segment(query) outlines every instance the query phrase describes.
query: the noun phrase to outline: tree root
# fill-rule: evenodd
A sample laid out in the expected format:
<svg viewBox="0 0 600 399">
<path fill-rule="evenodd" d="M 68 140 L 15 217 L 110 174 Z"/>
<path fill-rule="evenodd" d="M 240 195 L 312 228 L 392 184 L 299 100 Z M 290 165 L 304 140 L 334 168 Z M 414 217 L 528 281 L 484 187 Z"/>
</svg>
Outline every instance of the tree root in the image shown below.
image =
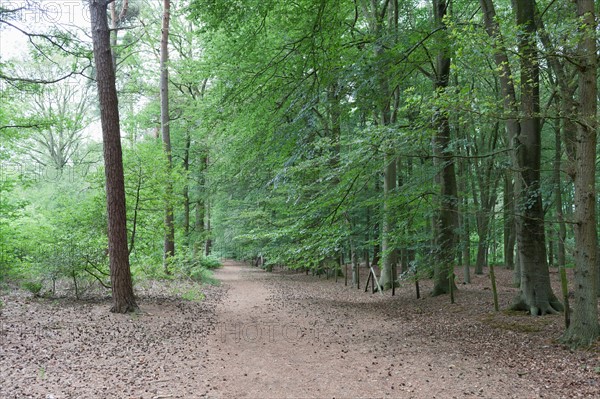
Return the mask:
<svg viewBox="0 0 600 399">
<path fill-rule="evenodd" d="M 597 340 L 600 333 L 600 326 L 598 326 L 594 332 L 594 328 L 585 329 L 585 332 L 577 331 L 572 326 L 567 329 L 563 335 L 558 341 L 571 349 L 585 348 L 589 348 L 594 345 Z"/>
<path fill-rule="evenodd" d="M 527 301 L 525 299 L 521 293 L 517 298 L 517 299 L 509 308 L 510 310 L 515 311 L 523 311 L 527 312 L 533 316 L 540 316 L 559 313 L 563 311 L 564 307 L 560 301 L 554 296 L 551 297 L 547 303 L 539 304 L 531 304 Z"/>
<path fill-rule="evenodd" d="M 128 301 L 128 302 L 120 304 L 120 306 L 118 306 L 115 302 L 113 305 L 110 310 L 111 313 L 118 313 L 122 314 L 129 313 L 134 313 L 139 311 L 139 309 L 138 305 L 134 302 L 132 303 Z"/>
<path fill-rule="evenodd" d="M 434 297 L 442 295 L 449 294 L 450 292 L 449 287 L 436 285 L 433 289 L 429 295 L 430 297 Z M 456 285 L 453 287 L 453 291 L 456 292 L 458 291 L 458 287 Z"/>
</svg>

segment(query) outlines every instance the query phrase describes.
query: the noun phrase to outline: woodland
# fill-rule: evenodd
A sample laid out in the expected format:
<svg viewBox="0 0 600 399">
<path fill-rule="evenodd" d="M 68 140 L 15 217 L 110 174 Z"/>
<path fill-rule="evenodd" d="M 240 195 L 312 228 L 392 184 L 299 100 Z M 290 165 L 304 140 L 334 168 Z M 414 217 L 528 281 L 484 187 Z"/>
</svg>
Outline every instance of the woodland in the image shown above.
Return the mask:
<svg viewBox="0 0 600 399">
<path fill-rule="evenodd" d="M 598 6 L 593 0 L 560 1 L 552 0 L 249 0 L 239 1 L 101 0 L 53 2 L 32 0 L 0 2 L 0 289 L 3 293 L 28 292 L 37 298 L 111 296 L 110 311 L 117 314 L 135 313 L 143 303 L 136 294 L 151 281 L 218 283 L 212 273 L 224 259 L 242 260 L 269 271 L 285 269 L 323 279 L 340 279 L 362 290 L 367 282 L 387 297 L 409 285 L 426 301 L 460 302 L 473 280 L 489 287 L 489 310 L 530 314 L 517 322 L 561 316 L 553 335 L 563 348 L 598 350 L 600 277 L 597 206 L 598 55 Z M 515 290 L 509 304 L 499 297 L 496 275 L 507 276 Z M 204 293 L 188 290 L 188 300 L 202 300 Z"/>
</svg>

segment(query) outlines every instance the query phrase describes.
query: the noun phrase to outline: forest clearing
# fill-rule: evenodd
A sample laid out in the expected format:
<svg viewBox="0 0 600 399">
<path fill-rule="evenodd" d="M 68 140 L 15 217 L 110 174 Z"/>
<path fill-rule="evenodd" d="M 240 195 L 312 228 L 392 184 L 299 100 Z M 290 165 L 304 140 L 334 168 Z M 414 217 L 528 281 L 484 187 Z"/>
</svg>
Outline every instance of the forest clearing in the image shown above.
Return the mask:
<svg viewBox="0 0 600 399">
<path fill-rule="evenodd" d="M 182 398 L 372 398 L 592 398 L 600 396 L 600 360 L 597 346 L 589 350 L 570 351 L 556 341 L 561 332 L 562 314 L 535 319 L 523 313 L 493 312 L 488 276 L 477 276 L 469 287 L 461 284 L 454 305 L 442 297 L 415 299 L 412 284 L 403 283 L 392 297 L 345 286 L 343 279 L 326 279 L 286 270 L 271 273 L 230 260 L 215 275 L 223 282 L 220 286 L 202 286 L 205 299 L 191 302 L 166 291 L 163 285 L 138 290 L 140 313 L 123 315 L 106 313 L 108 300 L 33 299 L 23 295 L 3 295 L 0 359 L 0 398 L 122 398 L 135 399 Z M 505 308 L 515 292 L 508 271 L 497 268 L 500 302 Z M 431 290 L 431 282 L 423 281 L 423 289 Z"/>
</svg>

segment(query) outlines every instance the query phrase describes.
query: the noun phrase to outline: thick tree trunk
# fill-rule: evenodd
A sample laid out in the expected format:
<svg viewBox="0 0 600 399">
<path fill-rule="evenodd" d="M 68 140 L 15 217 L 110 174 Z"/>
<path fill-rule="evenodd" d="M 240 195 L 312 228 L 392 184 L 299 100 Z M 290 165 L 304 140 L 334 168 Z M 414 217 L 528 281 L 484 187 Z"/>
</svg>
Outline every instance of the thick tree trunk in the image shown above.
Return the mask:
<svg viewBox="0 0 600 399">
<path fill-rule="evenodd" d="M 436 222 L 437 232 L 435 242 L 437 255 L 434 270 L 434 284 L 432 296 L 448 293 L 455 289 L 452 276 L 453 272 L 453 263 L 455 259 L 456 233 L 458 225 L 458 213 L 457 184 L 456 180 L 453 155 L 450 148 L 450 128 L 447 110 L 437 109 L 435 115 L 433 123 L 436 130 L 434 141 L 434 154 L 441 169 L 439 174 L 440 192 L 440 208 Z M 437 93 L 443 91 L 448 87 L 451 61 L 446 48 L 442 48 L 437 52 L 434 89 Z M 444 19 L 447 14 L 448 3 L 444 0 L 433 0 L 435 24 L 443 29 L 445 35 L 445 26 Z"/>
<path fill-rule="evenodd" d="M 575 277 L 575 295 L 570 325 L 563 337 L 564 342 L 574 347 L 591 346 L 600 335 L 600 326 L 598 322 L 598 304 L 596 296 L 597 270 L 596 196 L 595 183 L 597 130 L 597 85 L 596 24 L 593 0 L 577 0 L 577 13 L 581 20 L 581 37 L 578 47 L 577 61 L 579 68 L 579 91 L 576 157 L 575 204 L 575 240 L 576 244 L 574 273 Z"/>
<path fill-rule="evenodd" d="M 499 71 L 499 78 L 501 85 L 504 109 L 507 114 L 506 123 L 508 142 L 512 149 L 511 158 L 515 172 L 516 232 L 518 247 L 518 262 L 514 270 L 519 273 L 521 291 L 513 308 L 526 310 L 535 315 L 555 312 L 563 307 L 551 290 L 545 244 L 544 217 L 540 193 L 540 174 L 541 140 L 539 114 L 539 69 L 535 38 L 536 28 L 535 19 L 535 3 L 529 0 L 516 0 L 512 2 L 517 15 L 517 23 L 521 28 L 519 39 L 519 48 L 521 64 L 521 111 L 522 117 L 520 123 L 515 119 L 518 114 L 517 103 L 510 65 L 497 20 L 492 0 L 480 0 L 487 33 L 494 39 L 495 50 L 494 58 Z"/>
<path fill-rule="evenodd" d="M 94 57 L 96 68 L 96 76 L 101 116 L 101 122 L 103 137 L 108 221 L 108 246 L 110 263 L 111 283 L 113 303 L 110 312 L 124 313 L 134 311 L 138 308 L 135 300 L 128 256 L 126 218 L 124 177 L 120 136 L 120 128 L 118 102 L 110 44 L 110 34 L 108 26 L 107 9 L 109 1 L 105 0 L 89 0 Z"/>
<path fill-rule="evenodd" d="M 170 12 L 170 0 L 163 0 L 163 7 L 162 31 L 161 40 L 160 65 L 161 120 L 161 127 L 163 144 L 167 159 L 167 167 L 170 172 L 172 169 L 172 152 L 170 134 L 169 101 L 168 78 L 169 74 L 168 69 L 168 62 L 169 58 L 168 51 Z M 172 201 L 173 188 L 169 178 L 166 189 L 167 194 L 164 220 L 165 228 L 163 264 L 165 272 L 169 275 L 169 262 L 171 257 L 175 255 L 174 220 L 174 213 Z"/>
<path fill-rule="evenodd" d="M 512 308 L 529 311 L 532 315 L 541 315 L 562 310 L 562 305 L 553 293 L 550 283 L 545 242 L 544 213 L 542 203 L 540 182 L 541 138 L 539 91 L 539 66 L 537 58 L 535 11 L 535 4 L 529 0 L 515 0 L 514 5 L 517 18 L 517 25 L 521 27 L 519 38 L 519 50 L 521 65 L 521 126 L 516 153 L 518 170 L 516 179 L 521 182 L 521 191 L 517 207 L 517 237 L 521 263 L 521 292 Z"/>
</svg>

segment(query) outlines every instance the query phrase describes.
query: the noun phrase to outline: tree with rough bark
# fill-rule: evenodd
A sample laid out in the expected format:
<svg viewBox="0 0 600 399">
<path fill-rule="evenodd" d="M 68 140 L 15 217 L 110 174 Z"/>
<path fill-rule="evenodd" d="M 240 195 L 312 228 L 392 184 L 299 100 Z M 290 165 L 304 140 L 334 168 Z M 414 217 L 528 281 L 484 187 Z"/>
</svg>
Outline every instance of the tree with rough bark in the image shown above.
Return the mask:
<svg viewBox="0 0 600 399">
<path fill-rule="evenodd" d="M 494 42 L 494 60 L 497 65 L 503 100 L 503 107 L 506 114 L 506 122 L 507 141 L 511 149 L 511 158 L 515 173 L 515 189 L 516 234 L 520 275 L 520 292 L 513 306 L 514 309 L 527 311 L 534 315 L 540 315 L 562 311 L 562 305 L 553 293 L 550 282 L 546 249 L 544 219 L 540 187 L 541 129 L 540 123 L 539 68 L 536 39 L 535 3 L 528 0 L 517 0 L 513 2 L 513 8 L 516 15 L 516 23 L 519 28 L 518 45 L 521 70 L 520 83 L 521 97 L 518 101 L 505 43 L 496 16 L 493 0 L 480 0 L 486 31 Z"/>
<path fill-rule="evenodd" d="M 576 242 L 574 275 L 575 293 L 571 322 L 563 337 L 563 342 L 574 347 L 591 346 L 600 336 L 600 326 L 598 320 L 598 305 L 596 297 L 597 271 L 596 192 L 595 184 L 596 176 L 597 110 L 597 36 L 596 32 L 597 24 L 593 0 L 577 0 L 577 15 L 579 19 L 580 33 L 576 62 L 578 67 L 579 97 L 577 104 L 577 132 L 575 165 L 576 169 L 575 180 L 575 238 Z"/>
<path fill-rule="evenodd" d="M 546 249 L 544 218 L 540 181 L 541 157 L 540 92 L 538 53 L 536 39 L 537 26 L 535 15 L 535 2 L 527 0 L 518 0 L 513 3 L 519 29 L 518 42 L 521 69 L 520 74 L 520 131 L 513 143 L 517 162 L 517 178 L 520 182 L 519 200 L 516 207 L 517 238 L 521 264 L 521 282 L 520 293 L 513 305 L 513 309 L 529 311 L 532 315 L 541 315 L 562 311 L 562 305 L 553 293 L 550 282 Z"/>
<path fill-rule="evenodd" d="M 453 154 L 450 147 L 451 139 L 450 121 L 447 110 L 440 107 L 435 110 L 433 123 L 435 130 L 433 145 L 435 160 L 440 169 L 438 180 L 440 188 L 440 207 L 434 222 L 436 260 L 434 270 L 434 286 L 432 296 L 449 293 L 455 289 L 453 263 L 455 259 L 455 248 L 457 241 L 456 232 L 458 228 L 458 196 Z M 433 76 L 434 82 L 434 90 L 437 95 L 442 95 L 449 85 L 451 59 L 446 46 L 441 45 L 435 58 L 435 68 Z M 444 19 L 449 13 L 450 2 L 443 0 L 433 0 L 433 9 L 435 27 L 440 29 L 443 36 L 442 42 L 447 40 L 445 23 Z"/>
<path fill-rule="evenodd" d="M 138 307 L 134 296 L 127 243 L 126 211 L 124 177 L 122 158 L 118 101 L 110 44 L 110 32 L 108 24 L 107 11 L 110 0 L 90 0 L 90 11 L 94 58 L 96 69 L 96 74 L 104 150 L 104 155 L 108 224 L 108 247 L 112 295 L 113 303 L 110 312 L 123 313 L 135 311 Z"/>
<path fill-rule="evenodd" d="M 169 101 L 169 69 L 168 65 L 169 59 L 169 33 L 170 11 L 170 0 L 163 0 L 163 11 L 161 41 L 160 56 L 160 94 L 161 124 L 162 138 L 168 166 L 170 170 L 172 167 L 172 154 L 170 128 Z M 167 195 L 164 220 L 165 228 L 164 248 L 163 257 L 163 266 L 166 273 L 170 274 L 169 267 L 170 258 L 175 255 L 174 209 L 170 199 L 173 191 L 172 183 L 167 180 Z"/>
</svg>

